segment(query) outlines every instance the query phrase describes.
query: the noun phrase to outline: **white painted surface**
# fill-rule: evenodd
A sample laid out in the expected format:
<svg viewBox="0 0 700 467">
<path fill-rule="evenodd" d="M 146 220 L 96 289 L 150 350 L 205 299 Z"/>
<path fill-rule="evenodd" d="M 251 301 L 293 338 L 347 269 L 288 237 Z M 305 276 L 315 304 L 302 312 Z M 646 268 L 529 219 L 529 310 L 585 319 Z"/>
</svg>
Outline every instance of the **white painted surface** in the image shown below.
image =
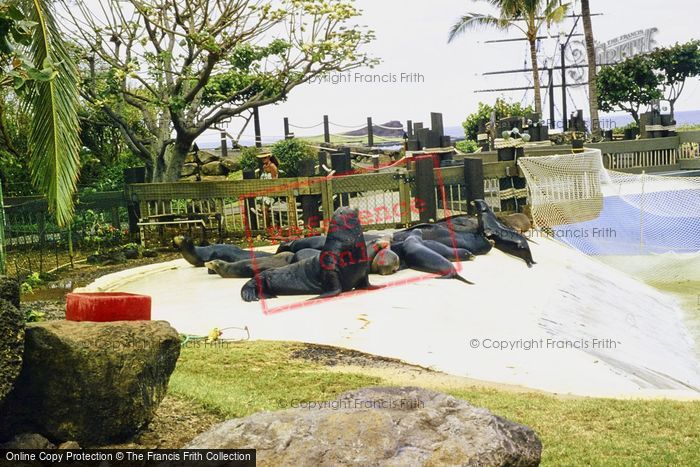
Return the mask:
<svg viewBox="0 0 700 467">
<path fill-rule="evenodd" d="M 213 328 L 248 327 L 252 339 L 297 341 L 334 345 L 399 359 L 452 374 L 488 381 L 519 385 L 552 392 L 594 396 L 700 398 L 700 367 L 693 350 L 693 343 L 683 323 L 682 312 L 673 299 L 640 282 L 547 238 L 531 246 L 538 265 L 529 270 L 523 262 L 495 250 L 471 263 L 462 263 L 464 276 L 477 284 L 472 287 L 455 280 L 430 279 L 366 293 L 345 295 L 330 301 L 304 302 L 311 297 L 283 297 L 265 302 L 271 308 L 300 303 L 306 306 L 266 315 L 260 303 L 243 303 L 239 292 L 244 281 L 208 275 L 205 269 L 195 269 L 182 260 L 134 269 L 103 277 L 86 289 L 92 291 L 120 291 L 147 294 L 153 296 L 153 319 L 167 320 L 182 333 L 205 335 Z M 389 277 L 370 276 L 375 286 L 426 275 L 408 270 Z M 521 347 L 503 350 L 484 349 L 485 343 L 502 340 Z M 223 337 L 240 338 L 240 331 L 227 331 Z M 522 346 L 530 341 L 540 345 L 529 350 Z M 587 348 L 556 348 L 573 344 Z M 470 340 L 478 340 L 478 348 L 471 348 Z"/>
</svg>

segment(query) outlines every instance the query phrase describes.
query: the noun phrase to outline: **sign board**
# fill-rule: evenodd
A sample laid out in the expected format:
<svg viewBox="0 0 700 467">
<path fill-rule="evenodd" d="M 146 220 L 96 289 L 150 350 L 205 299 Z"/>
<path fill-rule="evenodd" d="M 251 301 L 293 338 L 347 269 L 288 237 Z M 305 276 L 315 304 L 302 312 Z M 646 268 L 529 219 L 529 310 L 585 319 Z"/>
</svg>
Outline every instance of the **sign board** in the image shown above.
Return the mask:
<svg viewBox="0 0 700 467">
<path fill-rule="evenodd" d="M 628 58 L 633 56 L 650 52 L 654 50 L 657 44 L 654 37 L 658 32 L 658 28 L 648 28 L 650 29 L 641 30 L 620 36 L 603 43 L 596 43 L 596 53 L 598 65 L 602 65 L 618 63 Z"/>
</svg>

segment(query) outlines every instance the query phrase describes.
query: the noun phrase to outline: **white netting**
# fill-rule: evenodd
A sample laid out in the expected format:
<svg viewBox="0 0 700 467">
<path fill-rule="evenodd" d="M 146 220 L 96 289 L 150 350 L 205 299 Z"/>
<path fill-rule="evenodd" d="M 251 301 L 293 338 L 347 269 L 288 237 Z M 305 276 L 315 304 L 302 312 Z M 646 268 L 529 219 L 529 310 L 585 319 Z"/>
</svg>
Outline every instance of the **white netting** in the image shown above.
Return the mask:
<svg viewBox="0 0 700 467">
<path fill-rule="evenodd" d="M 669 280 L 700 280 L 700 270 L 700 178 L 628 174 L 605 170 L 600 150 L 587 150 L 583 153 L 541 157 L 526 157 L 519 159 L 519 164 L 526 178 L 534 223 L 543 231 L 587 254 L 598 256 L 644 279 L 658 280 L 661 273 Z"/>
</svg>

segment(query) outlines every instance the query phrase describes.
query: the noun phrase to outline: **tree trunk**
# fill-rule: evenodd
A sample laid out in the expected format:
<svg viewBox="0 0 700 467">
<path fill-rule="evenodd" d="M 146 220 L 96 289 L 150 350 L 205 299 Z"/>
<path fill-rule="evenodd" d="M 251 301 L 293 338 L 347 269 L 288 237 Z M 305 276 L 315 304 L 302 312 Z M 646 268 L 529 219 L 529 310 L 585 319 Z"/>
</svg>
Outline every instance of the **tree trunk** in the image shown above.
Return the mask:
<svg viewBox="0 0 700 467">
<path fill-rule="evenodd" d="M 602 130 L 600 124 L 598 105 L 597 80 L 597 59 L 595 49 L 595 44 L 592 25 L 589 0 L 582 0 L 582 13 L 585 39 L 588 65 L 589 106 L 591 122 L 591 131 L 594 137 L 602 137 Z"/>
<path fill-rule="evenodd" d="M 183 139 L 178 137 L 172 149 L 172 153 L 165 172 L 164 181 L 169 182 L 175 182 L 179 180 L 181 171 L 186 158 L 191 149 L 193 141 L 192 139 Z"/>
<path fill-rule="evenodd" d="M 156 183 L 161 182 L 167 181 L 165 179 L 166 165 L 164 157 L 160 155 L 155 155 L 155 168 L 153 174 L 152 182 Z"/>
<path fill-rule="evenodd" d="M 541 89 L 540 82 L 539 69 L 537 57 L 537 49 L 536 38 L 529 38 L 531 56 L 533 80 L 534 84 L 535 104 L 535 112 L 539 114 L 541 119 L 543 116 L 542 112 L 541 99 Z"/>
</svg>

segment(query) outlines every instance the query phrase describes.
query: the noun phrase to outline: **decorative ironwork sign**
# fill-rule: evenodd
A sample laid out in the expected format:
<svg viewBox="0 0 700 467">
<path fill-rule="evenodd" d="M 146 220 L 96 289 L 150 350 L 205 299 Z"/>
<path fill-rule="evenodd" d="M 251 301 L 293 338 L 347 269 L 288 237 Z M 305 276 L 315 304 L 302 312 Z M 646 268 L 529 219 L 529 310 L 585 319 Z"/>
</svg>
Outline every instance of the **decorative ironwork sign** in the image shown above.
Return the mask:
<svg viewBox="0 0 700 467">
<path fill-rule="evenodd" d="M 620 36 L 604 43 L 597 43 L 596 48 L 597 64 L 611 64 L 620 62 L 627 58 L 640 54 L 648 53 L 655 49 L 656 45 L 655 36 L 658 32 L 658 28 L 649 28 Z"/>
</svg>

